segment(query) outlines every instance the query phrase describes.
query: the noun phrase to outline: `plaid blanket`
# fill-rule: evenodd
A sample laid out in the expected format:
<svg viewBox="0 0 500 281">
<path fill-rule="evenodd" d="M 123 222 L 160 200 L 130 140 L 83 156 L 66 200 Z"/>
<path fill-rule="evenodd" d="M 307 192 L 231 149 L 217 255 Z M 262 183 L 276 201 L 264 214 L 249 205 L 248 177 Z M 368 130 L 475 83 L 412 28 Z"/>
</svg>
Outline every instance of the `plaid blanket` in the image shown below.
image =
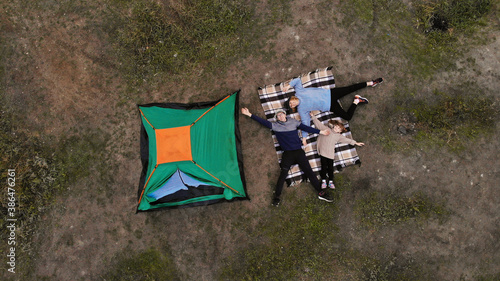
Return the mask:
<svg viewBox="0 0 500 281">
<path fill-rule="evenodd" d="M 259 97 L 267 120 L 273 122 L 275 121 L 274 117 L 276 110 L 284 108 L 285 101 L 295 93 L 293 88 L 290 88 L 287 93 L 282 92 L 282 87 L 293 79 L 283 82 L 258 88 Z M 331 70 L 332 66 L 324 69 L 319 69 L 300 76 L 304 87 L 320 87 L 329 89 L 335 87 L 335 81 Z M 361 163 L 355 147 L 348 144 L 336 144 L 334 164 L 336 173 L 345 167 Z M 304 149 L 310 164 L 314 172 L 318 175 L 321 168 L 320 157 L 317 151 L 317 135 L 310 134 L 307 138 L 307 145 Z M 341 120 L 348 131 L 343 135 L 352 139 L 351 132 L 347 121 L 335 116 L 332 112 L 322 112 L 316 111 L 316 117 L 325 124 L 331 119 Z M 290 170 L 287 179 L 288 185 L 294 185 L 302 182 L 305 178 L 303 172 L 299 169 L 298 165 L 293 165 Z M 281 149 L 273 131 L 272 136 L 278 157 L 279 163 L 283 152 Z M 300 120 L 299 113 L 293 113 L 288 116 Z M 311 127 L 316 127 L 311 122 Z"/>
</svg>

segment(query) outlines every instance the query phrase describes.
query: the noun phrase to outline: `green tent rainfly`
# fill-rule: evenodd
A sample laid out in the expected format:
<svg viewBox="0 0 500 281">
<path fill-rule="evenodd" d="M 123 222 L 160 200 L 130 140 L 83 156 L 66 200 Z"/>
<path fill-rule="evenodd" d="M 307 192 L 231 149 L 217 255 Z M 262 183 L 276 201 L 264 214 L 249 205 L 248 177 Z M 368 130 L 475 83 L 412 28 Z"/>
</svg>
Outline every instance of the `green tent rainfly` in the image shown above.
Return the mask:
<svg viewBox="0 0 500 281">
<path fill-rule="evenodd" d="M 238 123 L 238 91 L 217 101 L 185 104 L 177 103 L 153 103 L 138 106 L 142 120 L 141 133 L 141 158 L 143 166 L 139 186 L 137 211 L 146 211 L 156 209 L 206 205 L 229 200 L 247 198 L 241 151 Z"/>
</svg>

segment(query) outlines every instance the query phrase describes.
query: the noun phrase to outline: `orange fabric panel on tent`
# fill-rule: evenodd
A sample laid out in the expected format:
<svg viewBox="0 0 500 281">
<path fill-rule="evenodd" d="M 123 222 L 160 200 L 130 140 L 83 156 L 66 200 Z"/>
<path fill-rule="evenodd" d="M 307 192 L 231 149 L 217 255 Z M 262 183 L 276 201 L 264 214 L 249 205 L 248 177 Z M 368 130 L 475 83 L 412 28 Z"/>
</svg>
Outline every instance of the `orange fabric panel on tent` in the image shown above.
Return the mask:
<svg viewBox="0 0 500 281">
<path fill-rule="evenodd" d="M 191 144 L 190 132 L 191 126 L 182 126 L 184 127 L 179 127 L 164 129 L 159 129 L 155 130 L 156 135 L 157 157 L 157 164 L 167 163 L 181 161 L 192 161 Z"/>
</svg>

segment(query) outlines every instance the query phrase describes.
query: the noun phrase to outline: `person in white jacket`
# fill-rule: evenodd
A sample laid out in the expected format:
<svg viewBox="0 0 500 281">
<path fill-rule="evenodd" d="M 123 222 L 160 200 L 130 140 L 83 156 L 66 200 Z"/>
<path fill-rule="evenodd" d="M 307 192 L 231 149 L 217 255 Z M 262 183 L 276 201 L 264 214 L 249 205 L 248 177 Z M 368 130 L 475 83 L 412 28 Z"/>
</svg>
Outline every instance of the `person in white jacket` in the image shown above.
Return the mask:
<svg viewBox="0 0 500 281">
<path fill-rule="evenodd" d="M 326 181 L 328 180 L 328 187 L 335 189 L 334 180 L 334 166 L 333 164 L 335 156 L 335 145 L 338 143 L 345 143 L 358 146 L 364 146 L 364 143 L 350 139 L 342 135 L 346 130 L 342 122 L 335 120 L 329 120 L 328 126 L 319 121 L 311 111 L 310 115 L 314 124 L 318 130 L 329 130 L 331 131 L 329 135 L 319 135 L 317 141 L 317 148 L 321 161 L 321 167 L 320 174 L 322 181 L 321 188 L 324 189 L 327 187 Z"/>
</svg>

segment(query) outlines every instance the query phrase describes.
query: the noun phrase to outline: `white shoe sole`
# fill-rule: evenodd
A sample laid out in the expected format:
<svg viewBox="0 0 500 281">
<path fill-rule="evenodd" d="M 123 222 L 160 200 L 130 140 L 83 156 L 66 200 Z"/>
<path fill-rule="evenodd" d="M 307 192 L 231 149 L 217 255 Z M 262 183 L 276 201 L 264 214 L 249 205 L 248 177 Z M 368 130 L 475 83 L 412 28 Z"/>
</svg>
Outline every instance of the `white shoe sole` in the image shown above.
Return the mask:
<svg viewBox="0 0 500 281">
<path fill-rule="evenodd" d="M 324 198 L 320 196 L 318 196 L 318 199 L 325 201 L 330 203 L 334 201 L 332 200 L 331 200 Z"/>
</svg>

